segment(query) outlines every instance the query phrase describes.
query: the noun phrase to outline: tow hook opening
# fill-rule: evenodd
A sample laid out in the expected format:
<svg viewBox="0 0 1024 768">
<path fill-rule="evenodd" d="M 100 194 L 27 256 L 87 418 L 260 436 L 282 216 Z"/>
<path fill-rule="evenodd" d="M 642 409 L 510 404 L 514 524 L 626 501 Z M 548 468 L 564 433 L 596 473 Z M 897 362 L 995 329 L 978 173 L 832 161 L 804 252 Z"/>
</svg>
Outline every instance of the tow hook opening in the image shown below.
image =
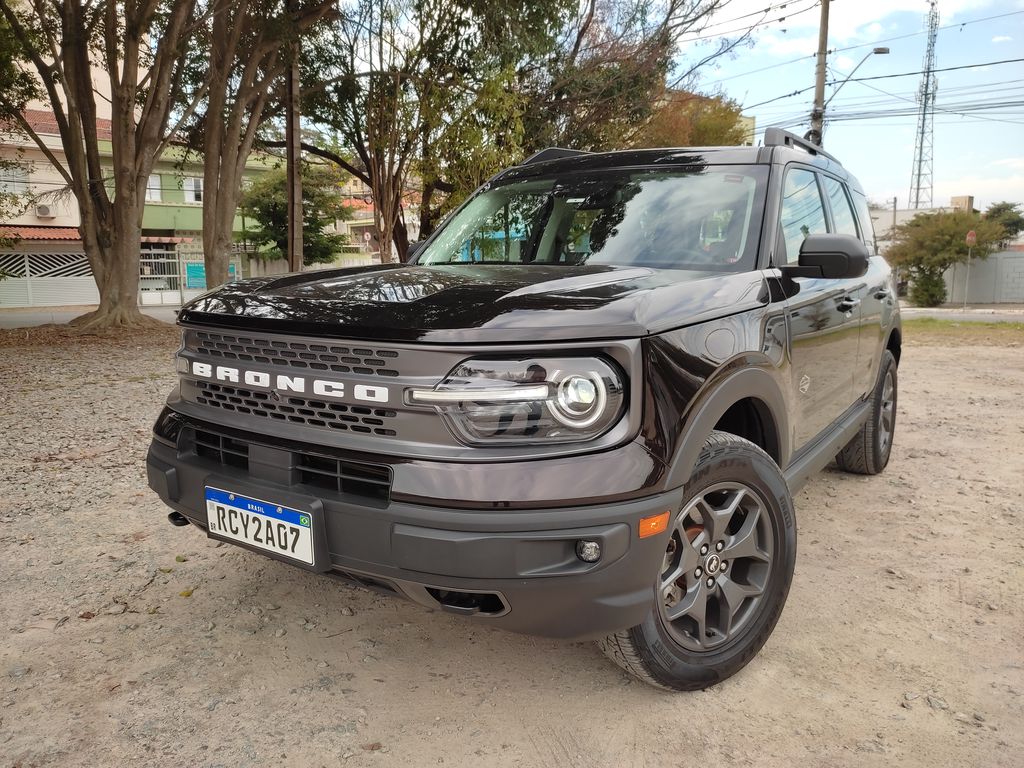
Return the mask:
<svg viewBox="0 0 1024 768">
<path fill-rule="evenodd" d="M 183 515 L 176 511 L 172 511 L 167 516 L 170 523 L 175 526 L 180 527 L 186 526 L 190 524 L 190 521 Z"/>
<path fill-rule="evenodd" d="M 442 610 L 462 615 L 498 615 L 506 612 L 507 608 L 499 595 L 495 593 L 450 591 L 442 589 L 428 587 L 427 592 L 439 603 Z"/>
</svg>

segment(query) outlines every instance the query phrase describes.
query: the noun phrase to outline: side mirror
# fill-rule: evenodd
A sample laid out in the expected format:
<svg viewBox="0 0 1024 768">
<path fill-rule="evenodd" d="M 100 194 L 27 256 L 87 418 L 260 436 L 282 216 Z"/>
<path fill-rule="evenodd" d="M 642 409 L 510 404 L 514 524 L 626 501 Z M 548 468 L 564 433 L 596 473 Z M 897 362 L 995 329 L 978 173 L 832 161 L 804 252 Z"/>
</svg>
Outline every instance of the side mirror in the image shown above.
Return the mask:
<svg viewBox="0 0 1024 768">
<path fill-rule="evenodd" d="M 813 234 L 806 237 L 801 246 L 797 265 L 787 265 L 780 268 L 784 275 L 791 277 L 813 277 L 829 279 L 857 278 L 864 275 L 868 268 L 869 253 L 866 246 L 858 239 L 850 235 L 830 234 Z"/>
<path fill-rule="evenodd" d="M 419 240 L 408 244 L 406 258 L 406 263 L 411 263 L 422 248 L 425 241 Z"/>
</svg>

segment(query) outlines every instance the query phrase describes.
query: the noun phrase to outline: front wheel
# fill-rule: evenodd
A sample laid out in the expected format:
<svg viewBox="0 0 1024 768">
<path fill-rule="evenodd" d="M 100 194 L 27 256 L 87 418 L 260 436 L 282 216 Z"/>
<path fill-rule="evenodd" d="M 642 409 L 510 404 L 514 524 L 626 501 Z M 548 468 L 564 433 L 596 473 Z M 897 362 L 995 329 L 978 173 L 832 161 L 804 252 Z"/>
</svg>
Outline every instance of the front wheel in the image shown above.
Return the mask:
<svg viewBox="0 0 1024 768">
<path fill-rule="evenodd" d="M 779 619 L 791 584 L 796 552 L 796 525 L 792 502 L 785 479 L 775 462 L 753 443 L 728 433 L 714 432 L 706 441 L 684 492 L 684 505 L 676 516 L 652 594 L 652 609 L 640 625 L 607 636 L 598 643 L 606 655 L 630 673 L 651 685 L 674 690 L 700 690 L 728 678 L 747 664 L 765 643 Z"/>
</svg>

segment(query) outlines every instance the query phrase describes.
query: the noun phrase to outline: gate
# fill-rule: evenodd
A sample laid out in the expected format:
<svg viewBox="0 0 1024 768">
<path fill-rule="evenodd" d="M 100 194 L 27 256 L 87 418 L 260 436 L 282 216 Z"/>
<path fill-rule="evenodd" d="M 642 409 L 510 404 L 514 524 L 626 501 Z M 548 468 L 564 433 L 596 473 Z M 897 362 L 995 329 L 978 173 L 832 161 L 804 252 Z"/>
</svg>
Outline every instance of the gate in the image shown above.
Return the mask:
<svg viewBox="0 0 1024 768">
<path fill-rule="evenodd" d="M 17 307 L 74 305 L 91 305 L 99 302 L 99 294 L 88 263 L 83 252 L 70 250 L 61 252 L 0 252 L 0 269 L 7 277 L 0 282 L 0 306 Z"/>
<path fill-rule="evenodd" d="M 160 305 L 180 305 L 206 292 L 205 262 L 201 248 L 179 247 L 175 250 L 143 250 L 140 259 L 140 304 L 145 306 Z M 229 281 L 237 280 L 242 276 L 241 257 L 237 253 L 232 255 L 229 264 Z"/>
</svg>

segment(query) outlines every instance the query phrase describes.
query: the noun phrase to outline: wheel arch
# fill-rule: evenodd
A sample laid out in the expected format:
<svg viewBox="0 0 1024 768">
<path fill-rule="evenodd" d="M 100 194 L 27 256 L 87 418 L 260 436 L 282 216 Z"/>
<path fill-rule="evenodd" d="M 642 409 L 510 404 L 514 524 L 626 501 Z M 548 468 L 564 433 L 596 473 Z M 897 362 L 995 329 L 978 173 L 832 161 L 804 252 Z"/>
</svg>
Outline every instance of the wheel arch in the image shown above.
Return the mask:
<svg viewBox="0 0 1024 768">
<path fill-rule="evenodd" d="M 681 426 L 682 437 L 670 465 L 669 487 L 680 487 L 689 479 L 707 437 L 715 430 L 730 432 L 758 444 L 784 470 L 791 454 L 787 404 L 778 383 L 771 373 L 761 368 L 745 368 L 728 375 L 720 381 L 707 385 L 685 417 Z"/>
<path fill-rule="evenodd" d="M 886 341 L 886 349 L 892 353 L 898 366 L 900 361 L 902 344 L 902 335 L 900 326 L 896 326 L 891 331 Z"/>
</svg>

